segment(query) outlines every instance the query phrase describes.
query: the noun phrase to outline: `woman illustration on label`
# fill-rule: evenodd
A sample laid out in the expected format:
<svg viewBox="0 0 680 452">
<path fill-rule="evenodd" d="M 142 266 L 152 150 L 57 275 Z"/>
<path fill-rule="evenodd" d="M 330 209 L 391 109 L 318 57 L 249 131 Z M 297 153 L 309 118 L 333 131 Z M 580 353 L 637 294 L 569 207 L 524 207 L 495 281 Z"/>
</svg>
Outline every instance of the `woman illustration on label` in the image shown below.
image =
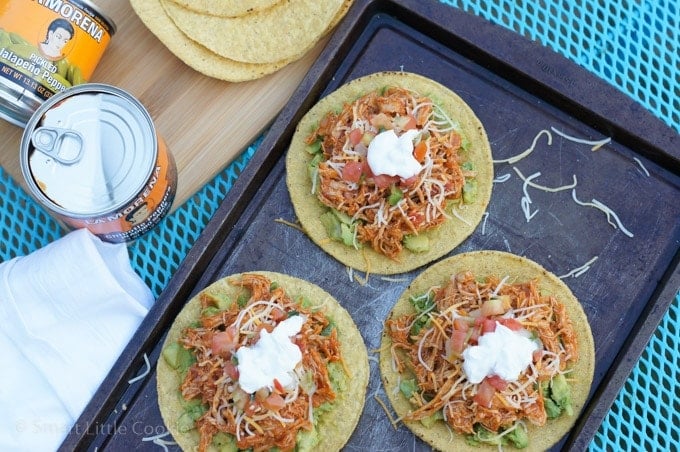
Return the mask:
<svg viewBox="0 0 680 452">
<path fill-rule="evenodd" d="M 39 48 L 42 54 L 47 58 L 54 61 L 63 58 L 62 50 L 72 38 L 74 34 L 74 28 L 67 20 L 59 18 L 52 21 L 48 27 L 45 39 L 43 42 L 39 43 Z"/>
</svg>

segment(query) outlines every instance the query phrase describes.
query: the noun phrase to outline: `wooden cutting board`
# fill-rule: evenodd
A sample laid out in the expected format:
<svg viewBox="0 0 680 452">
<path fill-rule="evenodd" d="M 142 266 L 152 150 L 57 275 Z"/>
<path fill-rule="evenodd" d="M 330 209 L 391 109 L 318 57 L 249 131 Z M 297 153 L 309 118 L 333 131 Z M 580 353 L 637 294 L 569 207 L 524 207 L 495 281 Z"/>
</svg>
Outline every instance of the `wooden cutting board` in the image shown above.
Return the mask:
<svg viewBox="0 0 680 452">
<path fill-rule="evenodd" d="M 192 69 L 176 57 L 144 26 L 127 1 L 115 0 L 94 0 L 100 9 L 116 23 L 117 29 L 102 57 L 90 81 L 111 84 L 127 91 L 140 100 L 152 117 L 159 133 L 165 140 L 176 161 L 178 169 L 178 185 L 173 210 L 183 203 L 224 168 L 258 137 L 285 104 L 320 52 L 326 41 L 321 42 L 303 58 L 264 78 L 248 82 L 232 83 L 210 78 Z M 24 190 L 26 186 L 20 167 L 19 152 L 23 129 L 0 119 L 0 164 Z"/>
</svg>

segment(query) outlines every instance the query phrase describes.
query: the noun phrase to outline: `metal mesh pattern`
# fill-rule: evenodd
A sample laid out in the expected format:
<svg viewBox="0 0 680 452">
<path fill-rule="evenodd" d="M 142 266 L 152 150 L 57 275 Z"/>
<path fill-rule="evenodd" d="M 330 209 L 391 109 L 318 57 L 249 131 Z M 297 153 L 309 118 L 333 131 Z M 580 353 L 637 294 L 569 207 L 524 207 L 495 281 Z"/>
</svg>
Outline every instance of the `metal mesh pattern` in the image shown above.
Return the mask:
<svg viewBox="0 0 680 452">
<path fill-rule="evenodd" d="M 9 174 L 0 167 L 0 263 L 14 257 L 26 255 L 59 238 L 64 233 L 59 224 L 52 217 L 15 183 Z"/>
<path fill-rule="evenodd" d="M 485 18 L 492 22 L 521 34 L 556 51 L 604 79 L 638 101 L 671 127 L 680 130 L 680 53 L 676 50 L 680 39 L 680 4 L 675 0 L 537 0 L 526 1 L 504 0 L 439 0 L 444 3 Z"/>
<path fill-rule="evenodd" d="M 639 102 L 674 129 L 680 131 L 680 59 L 677 47 L 680 37 L 680 9 L 675 0 L 439 0 L 446 4 L 485 18 L 549 47 L 597 75 Z M 590 450 L 674 450 L 680 448 L 680 353 L 675 345 L 680 337 L 680 293 L 675 300 L 621 391 L 590 446 Z M 236 179 L 259 145 L 258 139 L 230 165 L 183 205 L 178 208 L 155 229 L 128 246 L 133 267 L 144 279 L 156 296 L 160 294 Z M 27 254 L 61 237 L 65 230 L 40 207 L 0 168 L 0 261 Z"/>
</svg>

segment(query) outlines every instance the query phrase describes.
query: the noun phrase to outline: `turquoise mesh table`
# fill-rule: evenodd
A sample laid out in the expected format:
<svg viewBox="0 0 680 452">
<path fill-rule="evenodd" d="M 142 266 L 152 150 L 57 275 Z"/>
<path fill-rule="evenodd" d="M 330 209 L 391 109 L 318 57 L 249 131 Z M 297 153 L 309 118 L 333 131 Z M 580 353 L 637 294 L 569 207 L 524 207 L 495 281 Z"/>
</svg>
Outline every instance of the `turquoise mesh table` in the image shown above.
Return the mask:
<svg viewBox="0 0 680 452">
<path fill-rule="evenodd" d="M 443 3 L 482 17 L 551 48 L 607 81 L 640 103 L 675 130 L 680 131 L 680 8 L 675 0 L 439 0 Z M 680 450 L 680 352 L 676 344 L 680 339 L 680 296 L 679 292 L 611 408 L 590 446 L 590 450 Z M 129 250 L 132 266 L 144 279 L 155 295 L 159 295 L 259 145 L 259 139 L 253 143 L 231 164 L 150 233 L 131 245 Z M 64 235 L 65 231 L 0 168 L 0 261 L 27 254 Z"/>
</svg>

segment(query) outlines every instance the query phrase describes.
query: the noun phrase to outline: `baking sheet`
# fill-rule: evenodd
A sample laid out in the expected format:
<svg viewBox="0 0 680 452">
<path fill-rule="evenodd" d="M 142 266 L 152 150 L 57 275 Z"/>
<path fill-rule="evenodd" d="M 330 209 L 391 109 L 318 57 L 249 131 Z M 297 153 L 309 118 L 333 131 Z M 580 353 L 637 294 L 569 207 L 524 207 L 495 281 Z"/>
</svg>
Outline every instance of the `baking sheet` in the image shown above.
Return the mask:
<svg viewBox="0 0 680 452">
<path fill-rule="evenodd" d="M 563 278 L 582 303 L 591 324 L 596 346 L 596 371 L 588 405 L 571 433 L 555 447 L 586 448 L 679 286 L 678 252 L 680 245 L 680 186 L 677 135 L 629 98 L 552 52 L 485 21 L 430 1 L 358 1 L 270 129 L 246 170 L 240 177 L 119 360 L 65 442 L 63 448 L 84 447 L 114 450 L 156 448 L 143 440 L 166 431 L 157 408 L 154 370 L 142 380 L 128 385 L 127 381 L 144 370 L 143 356 L 155 363 L 164 333 L 189 296 L 220 277 L 241 271 L 268 270 L 287 273 L 317 284 L 335 296 L 348 310 L 358 325 L 369 350 L 378 349 L 383 322 L 396 299 L 421 269 L 387 279 L 373 274 L 366 285 L 351 280 L 346 268 L 328 256 L 301 233 L 277 220 L 296 221 L 286 187 L 283 157 L 296 122 L 317 99 L 351 79 L 380 70 L 403 70 L 421 73 L 450 87 L 471 105 L 487 129 L 495 159 L 504 159 L 528 149 L 539 130 L 552 128 L 593 141 L 611 136 L 612 141 L 594 153 L 590 146 L 566 140 L 553 133 L 552 146 L 540 137 L 535 151 L 515 165 L 495 164 L 496 177 L 510 174 L 508 181 L 495 183 L 486 221 L 451 254 L 478 249 L 506 250 L 533 259 L 560 276 L 598 257 L 584 274 Z M 427 446 L 402 425 L 395 431 L 374 396 L 387 400 L 381 387 L 377 363 L 370 360 L 371 374 L 364 412 L 346 450 L 428 450 Z M 611 208 L 632 237 L 610 224 L 602 211 L 575 203 L 570 190 L 550 193 L 528 188 L 535 216 L 527 222 L 520 205 L 524 187 L 513 166 L 527 176 L 542 173 L 533 181 L 552 188 L 572 183 L 577 176 L 576 196 L 582 201 L 596 199 Z"/>
</svg>

